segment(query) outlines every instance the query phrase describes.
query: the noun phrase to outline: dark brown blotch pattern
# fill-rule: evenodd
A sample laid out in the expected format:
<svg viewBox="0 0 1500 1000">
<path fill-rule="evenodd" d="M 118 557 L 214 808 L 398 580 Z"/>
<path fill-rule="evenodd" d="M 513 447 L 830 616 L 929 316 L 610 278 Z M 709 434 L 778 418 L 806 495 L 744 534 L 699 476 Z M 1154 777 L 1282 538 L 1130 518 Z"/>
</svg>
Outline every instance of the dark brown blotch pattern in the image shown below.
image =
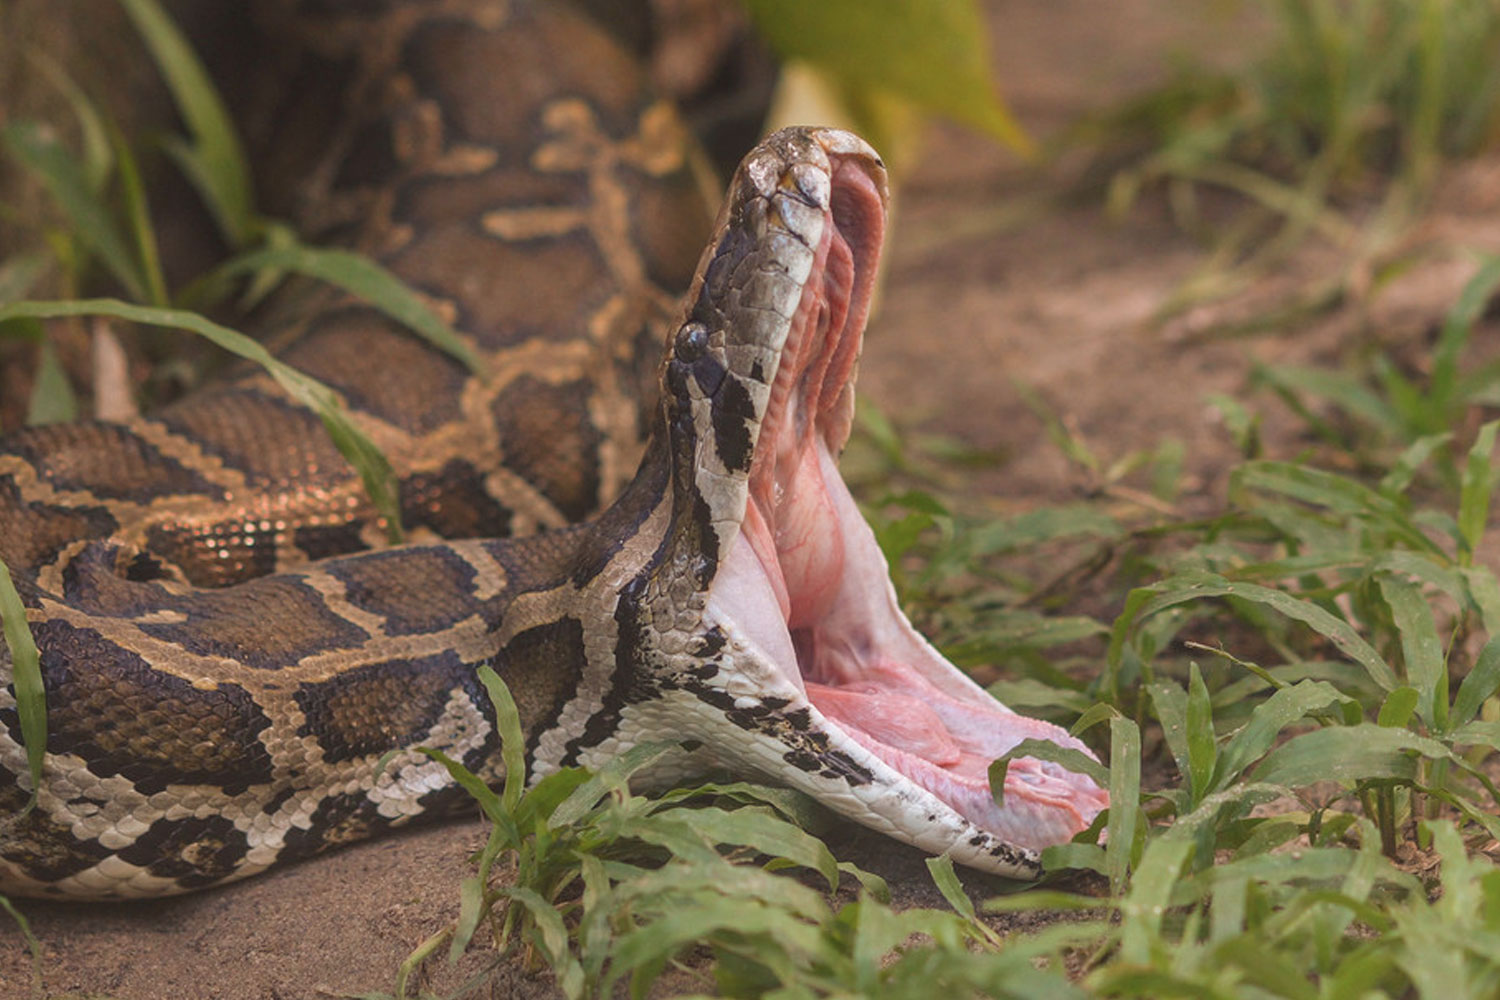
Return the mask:
<svg viewBox="0 0 1500 1000">
<path fill-rule="evenodd" d="M 174 623 L 142 623 L 140 629 L 153 637 L 177 644 L 193 654 L 231 658 L 252 669 L 273 670 L 291 666 L 312 655 L 359 647 L 370 637 L 366 631 L 331 611 L 317 591 L 293 575 L 247 581 L 227 590 L 197 592 L 173 598 L 165 607 L 186 615 L 186 621 Z"/>
<path fill-rule="evenodd" d="M 301 684 L 293 696 L 306 718 L 297 735 L 316 737 L 323 748 L 324 761 L 335 762 L 371 756 L 428 742 L 429 733 L 442 716 L 454 690 L 469 686 L 475 665 L 463 663 L 455 651 L 449 650 L 433 656 L 371 663 L 325 681 Z"/>
<path fill-rule="evenodd" d="M 54 754 L 77 754 L 100 777 L 123 775 L 147 795 L 181 784 L 215 785 L 231 796 L 271 780 L 272 762 L 259 736 L 271 723 L 243 688 L 226 682 L 208 690 L 152 668 L 143 658 L 94 632 L 56 620 L 34 624 L 48 703 L 48 748 Z M 5 718 L 13 738 L 19 740 L 18 722 Z"/>
<path fill-rule="evenodd" d="M 503 464 L 534 487 L 571 521 L 579 520 L 598 507 L 600 484 L 598 449 L 605 437 L 593 424 L 587 405 L 591 387 L 584 379 L 555 385 L 526 375 L 515 379 L 495 400 L 492 409 L 497 424 L 506 429 L 502 442 Z"/>
</svg>

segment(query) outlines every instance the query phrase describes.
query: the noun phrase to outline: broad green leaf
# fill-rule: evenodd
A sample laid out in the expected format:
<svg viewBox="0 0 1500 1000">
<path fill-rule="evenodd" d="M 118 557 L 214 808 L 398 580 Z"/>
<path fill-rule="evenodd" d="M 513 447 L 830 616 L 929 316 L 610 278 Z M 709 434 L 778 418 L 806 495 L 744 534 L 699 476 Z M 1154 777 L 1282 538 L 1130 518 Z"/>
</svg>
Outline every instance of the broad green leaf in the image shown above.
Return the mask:
<svg viewBox="0 0 1500 1000">
<path fill-rule="evenodd" d="M 918 5 L 898 0 L 831 0 L 807 4 L 798 0 L 743 0 L 758 30 L 781 56 L 807 59 L 848 84 L 890 93 L 987 132 L 1023 154 L 1030 155 L 1033 145 L 996 96 L 991 76 L 984 23 L 973 0 L 932 0 Z"/>
<path fill-rule="evenodd" d="M 714 807 L 673 810 L 671 816 L 716 843 L 749 846 L 761 853 L 786 859 L 821 874 L 827 882 L 830 891 L 836 890 L 839 880 L 837 863 L 823 842 L 786 821 L 759 808 L 725 810 Z"/>
<path fill-rule="evenodd" d="M 828 916 L 828 904 L 821 894 L 795 879 L 772 873 L 748 864 L 733 864 L 719 856 L 712 855 L 703 863 L 686 863 L 680 858 L 658 869 L 641 873 L 618 883 L 613 890 L 613 899 L 600 900 L 612 908 L 627 905 L 638 910 L 669 905 L 675 898 L 714 895 L 757 901 L 807 920 L 817 920 Z M 674 820 L 693 809 L 672 810 Z"/>
<path fill-rule="evenodd" d="M 32 636 L 24 606 L 6 564 L 0 559 L 0 623 L 9 652 L 12 669 L 11 679 L 21 734 L 25 747 L 32 792 L 25 811 L 30 811 L 36 804 L 41 786 L 47 743 L 45 689 L 39 663 L 39 655 Z"/>
<path fill-rule="evenodd" d="M 1404 449 L 1380 481 L 1378 488 L 1380 493 L 1395 501 L 1409 486 L 1417 470 L 1429 460 L 1434 451 L 1452 439 L 1451 432 L 1421 436 Z"/>
<path fill-rule="evenodd" d="M 1490 638 L 1481 651 L 1473 667 L 1460 684 L 1449 721 L 1451 726 L 1463 726 L 1476 718 L 1484 702 L 1500 690 L 1500 634 Z"/>
<path fill-rule="evenodd" d="M 1491 421 L 1481 427 L 1468 454 L 1461 481 L 1458 527 L 1463 544 L 1460 560 L 1464 566 L 1472 565 L 1473 557 L 1481 541 L 1487 524 L 1495 483 L 1491 460 L 1497 430 L 1500 426 L 1500 421 Z"/>
<path fill-rule="evenodd" d="M 908 937 L 910 932 L 907 924 L 887 907 L 862 898 L 858 903 L 851 952 L 854 976 L 852 985 L 866 995 L 872 995 L 878 991 L 880 972 L 887 956 Z M 928 865 L 930 870 L 934 859 L 930 859 Z"/>
<path fill-rule="evenodd" d="M 1380 727 L 1403 729 L 1408 726 L 1420 700 L 1419 692 L 1413 687 L 1401 686 L 1389 692 L 1378 713 L 1377 723 Z"/>
<path fill-rule="evenodd" d="M 1417 775 L 1417 761 L 1412 751 L 1433 760 L 1454 760 L 1453 754 L 1439 742 L 1405 731 L 1364 723 L 1356 726 L 1335 726 L 1314 730 L 1296 737 L 1269 753 L 1255 771 L 1255 781 L 1300 788 L 1322 780 L 1353 781 L 1387 778 L 1403 782 L 1413 782 Z"/>
<path fill-rule="evenodd" d="M 1472 721 L 1454 729 L 1447 738 L 1455 745 L 1475 745 L 1500 750 L 1500 721 L 1487 722 L 1483 721 Z"/>
<path fill-rule="evenodd" d="M 481 373 L 481 364 L 466 342 L 399 278 L 366 256 L 345 250 L 316 248 L 298 244 L 255 251 L 240 255 L 220 266 L 209 280 L 266 270 L 290 271 L 330 283 L 358 297 L 418 333 L 430 343 L 461 362 L 473 373 Z"/>
<path fill-rule="evenodd" d="M 1278 690 L 1272 696 L 1253 710 L 1246 725 L 1232 736 L 1221 751 L 1217 765 L 1214 787 L 1221 787 L 1236 779 L 1243 770 L 1269 750 L 1285 727 L 1333 705 L 1348 701 L 1347 697 L 1327 682 L 1306 680 Z"/>
<path fill-rule="evenodd" d="M 173 138 L 163 145 L 198 191 L 230 246 L 242 246 L 250 237 L 253 225 L 252 188 L 246 157 L 225 107 L 211 80 L 179 29 L 175 26 L 156 0 L 119 0 L 148 47 L 191 135 L 189 143 Z"/>
<path fill-rule="evenodd" d="M 1383 575 L 1378 580 L 1379 589 L 1392 613 L 1393 621 L 1399 634 L 1407 678 L 1420 694 L 1418 713 L 1433 729 L 1445 729 L 1448 704 L 1447 672 L 1441 643 L 1431 609 L 1418 587 L 1399 577 Z"/>
<path fill-rule="evenodd" d="M 19 317 L 46 318 L 83 315 L 107 315 L 137 323 L 181 329 L 196 333 L 232 353 L 260 364 L 295 400 L 317 413 L 335 444 L 358 474 L 374 507 L 386 522 L 388 538 L 394 543 L 401 540 L 400 514 L 395 475 L 384 455 L 352 422 L 333 392 L 321 382 L 299 372 L 272 356 L 263 346 L 243 334 L 186 311 L 140 307 L 110 298 L 52 302 L 22 302 L 0 307 L 0 322 Z"/>
<path fill-rule="evenodd" d="M 1081 714 L 1095 704 L 1092 698 L 1082 692 L 1059 687 L 1034 678 L 1016 678 L 1018 679 L 996 681 L 986 689 L 992 696 L 1009 707 L 1021 709 L 1045 709 L 1056 708 L 1070 714 Z"/>
<path fill-rule="evenodd" d="M 480 875 L 470 875 L 460 881 L 460 910 L 455 925 L 449 951 L 449 962 L 456 961 L 469 946 L 484 912 L 485 886 L 483 879 Z"/>
<path fill-rule="evenodd" d="M 549 816 L 547 824 L 550 829 L 556 830 L 575 824 L 594 808 L 600 798 L 614 791 L 624 788 L 630 776 L 666 754 L 680 749 L 680 743 L 673 741 L 654 741 L 635 746 L 613 758 L 576 788 Z"/>
<path fill-rule="evenodd" d="M 145 299 L 147 286 L 136 261 L 110 212 L 92 191 L 78 163 L 50 132 L 34 123 L 21 121 L 12 123 L 0 131 L 0 141 L 23 166 L 39 178 L 68 220 L 70 234 L 92 253 L 132 298 Z"/>
<path fill-rule="evenodd" d="M 1137 622 L 1170 607 L 1205 598 L 1234 596 L 1269 607 L 1285 616 L 1304 623 L 1330 640 L 1343 652 L 1362 666 L 1383 690 L 1389 690 L 1397 685 L 1395 674 L 1374 649 L 1347 623 L 1335 617 L 1319 606 L 1281 591 L 1253 584 L 1231 582 L 1213 574 L 1185 574 L 1133 592 L 1114 627 L 1111 643 L 1112 654 L 1117 642 L 1122 649 L 1127 636 Z M 1143 598 L 1135 598 L 1144 591 Z"/>
<path fill-rule="evenodd" d="M 730 898 L 715 894 L 701 893 L 692 898 L 675 900 L 672 908 L 655 919 L 619 937 L 600 995 L 609 997 L 620 977 L 649 964 L 660 965 L 686 946 L 711 940 L 719 933 L 726 932 L 741 936 L 765 936 L 783 951 L 801 955 L 817 953 L 820 941 L 818 929 L 781 909 L 769 907 L 757 901 Z"/>
</svg>

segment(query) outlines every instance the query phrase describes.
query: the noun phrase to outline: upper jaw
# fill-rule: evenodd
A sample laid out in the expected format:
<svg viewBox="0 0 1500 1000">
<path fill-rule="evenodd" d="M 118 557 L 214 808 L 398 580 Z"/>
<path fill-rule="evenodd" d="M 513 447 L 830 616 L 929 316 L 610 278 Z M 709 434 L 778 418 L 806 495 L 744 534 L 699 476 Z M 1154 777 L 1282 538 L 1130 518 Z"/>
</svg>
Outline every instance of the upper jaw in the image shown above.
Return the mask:
<svg viewBox="0 0 1500 1000">
<path fill-rule="evenodd" d="M 1014 762 L 1007 776 L 1005 807 L 995 805 L 986 782 L 988 763 L 1025 738 L 1042 738 L 1080 749 L 1083 745 L 1056 727 L 1012 714 L 941 656 L 909 623 L 897 604 L 884 559 L 833 464 L 849 432 L 855 370 L 883 233 L 887 191 L 878 158 L 855 136 L 824 130 L 797 130 L 768 139 L 741 167 L 747 192 L 729 216 L 758 239 L 706 268 L 703 290 L 717 291 L 717 302 L 735 303 L 724 260 L 757 261 L 741 293 L 775 303 L 774 314 L 723 325 L 725 357 L 774 376 L 756 384 L 754 442 L 749 467 L 731 470 L 736 495 L 719 530 L 717 570 L 707 590 L 702 626 L 727 636 L 736 669 L 718 675 L 728 694 L 772 706 L 786 724 L 737 735 L 770 741 L 771 777 L 798 785 L 851 817 L 930 850 L 949 850 L 966 863 L 1007 875 L 1036 875 L 1038 850 L 1078 833 L 1107 803 L 1105 793 L 1089 780 L 1027 758 Z M 701 454 L 700 471 L 722 454 Z"/>
</svg>

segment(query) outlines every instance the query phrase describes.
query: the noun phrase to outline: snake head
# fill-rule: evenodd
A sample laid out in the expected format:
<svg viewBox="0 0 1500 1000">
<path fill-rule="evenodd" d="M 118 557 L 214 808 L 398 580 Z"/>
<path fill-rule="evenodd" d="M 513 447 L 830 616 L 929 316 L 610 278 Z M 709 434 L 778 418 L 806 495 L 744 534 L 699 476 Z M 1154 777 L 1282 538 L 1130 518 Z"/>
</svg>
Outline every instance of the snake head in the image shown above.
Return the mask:
<svg viewBox="0 0 1500 1000">
<path fill-rule="evenodd" d="M 880 158 L 856 135 L 829 129 L 797 128 L 774 133 L 752 152 L 739 169 L 663 363 L 660 439 L 670 452 L 670 522 L 651 573 L 636 579 L 617 621 L 653 620 L 657 646 L 642 662 L 650 693 L 621 711 L 620 734 L 674 733 L 703 744 L 698 754 L 719 766 L 793 785 L 856 821 L 933 852 L 945 851 L 970 866 L 1012 876 L 1036 876 L 1041 848 L 1070 839 L 1107 805 L 1107 794 L 1090 779 L 1031 757 L 1011 762 L 1001 806 L 990 795 L 989 762 L 1029 737 L 1087 750 L 1056 725 L 1015 715 L 940 655 L 910 624 L 897 603 L 883 556 L 834 465 L 851 429 L 854 376 L 883 238 L 888 191 Z"/>
</svg>

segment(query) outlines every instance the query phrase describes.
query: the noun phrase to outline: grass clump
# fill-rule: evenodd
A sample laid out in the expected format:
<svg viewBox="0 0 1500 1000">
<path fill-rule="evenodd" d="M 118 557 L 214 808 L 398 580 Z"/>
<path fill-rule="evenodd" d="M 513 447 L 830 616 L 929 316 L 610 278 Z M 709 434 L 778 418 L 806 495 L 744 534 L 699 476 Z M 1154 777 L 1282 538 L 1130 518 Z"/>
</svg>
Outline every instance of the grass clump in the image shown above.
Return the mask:
<svg viewBox="0 0 1500 1000">
<path fill-rule="evenodd" d="M 1352 290 L 1378 283 L 1401 255 L 1408 225 L 1431 192 L 1442 162 L 1476 155 L 1500 140 L 1500 5 L 1491 0 L 1257 0 L 1266 34 L 1247 63 L 1223 72 L 1196 65 L 1180 70 L 1168 84 L 1079 126 L 1074 136 L 1096 147 L 1110 168 L 1109 200 L 1114 211 L 1127 211 L 1145 188 L 1163 188 L 1178 223 L 1212 241 L 1217 250 L 1203 271 L 1188 283 L 1170 310 L 1241 287 L 1250 274 L 1315 235 L 1344 253 L 1347 272 L 1326 288 L 1304 295 L 1305 308 L 1327 307 Z M 1206 211 L 1202 193 L 1210 189 L 1233 192 L 1249 206 L 1222 225 L 1223 212 Z"/>
</svg>

